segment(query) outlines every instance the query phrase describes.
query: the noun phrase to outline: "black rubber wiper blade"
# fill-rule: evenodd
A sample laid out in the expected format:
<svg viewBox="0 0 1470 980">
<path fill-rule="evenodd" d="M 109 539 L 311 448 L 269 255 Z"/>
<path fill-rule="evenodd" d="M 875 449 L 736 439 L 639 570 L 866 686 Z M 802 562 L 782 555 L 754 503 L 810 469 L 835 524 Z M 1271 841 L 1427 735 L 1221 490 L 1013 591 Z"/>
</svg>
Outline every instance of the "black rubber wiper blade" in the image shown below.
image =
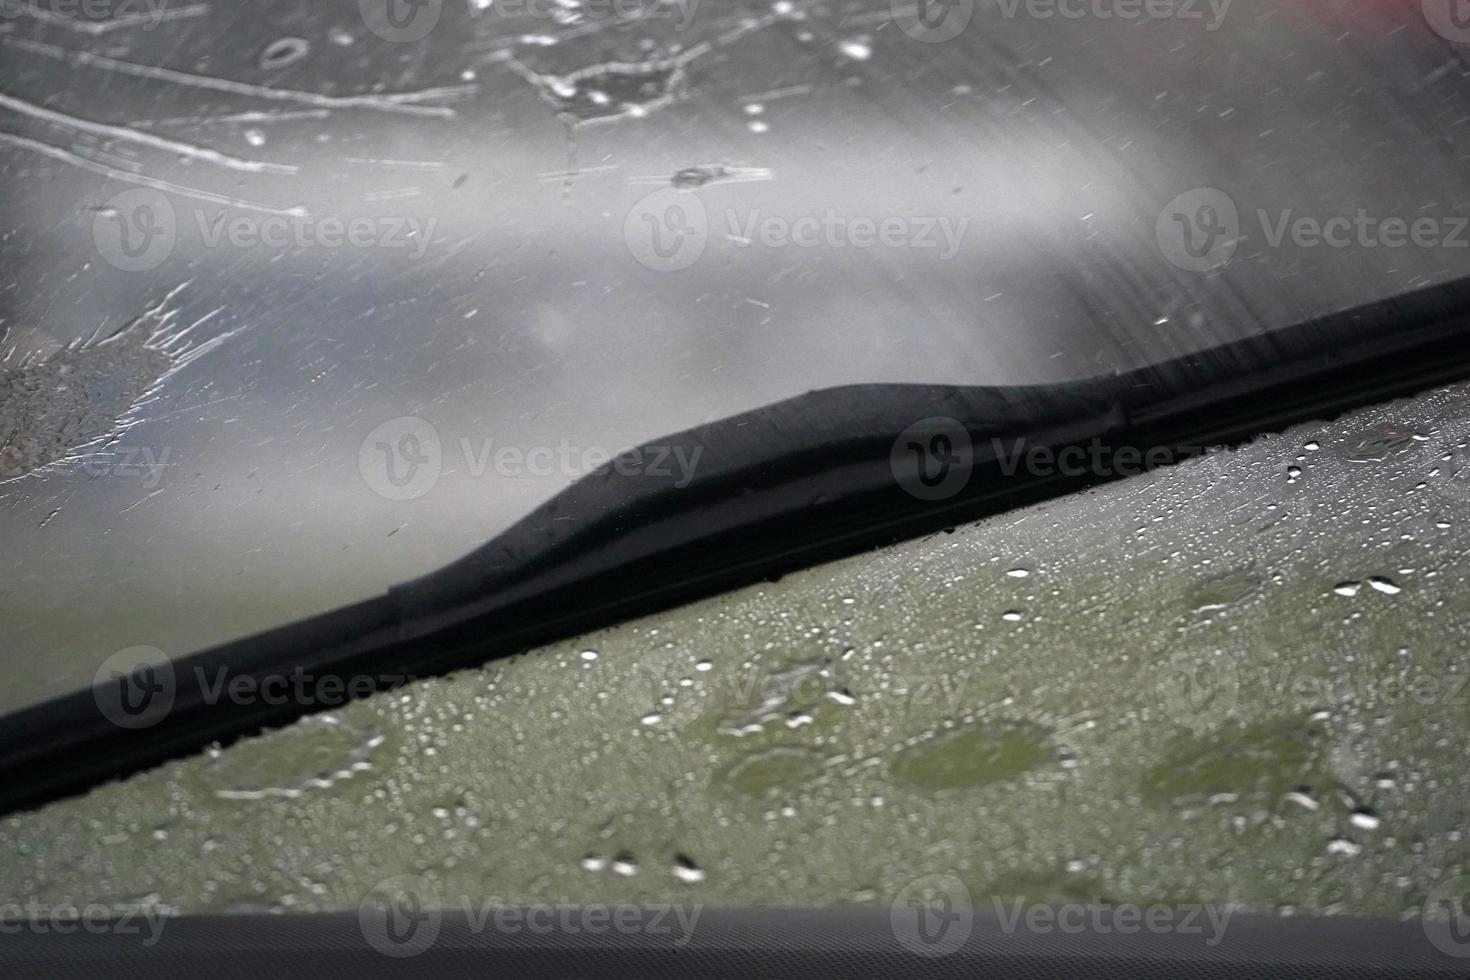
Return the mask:
<svg viewBox="0 0 1470 980">
<path fill-rule="evenodd" d="M 1470 375 L 1470 281 L 1461 280 L 1124 374 L 1061 385 L 998 387 L 862 385 L 818 391 L 657 440 L 659 452 L 682 452 L 700 462 L 686 485 L 676 469 L 604 467 L 575 484 L 497 538 L 448 567 L 370 600 L 182 658 L 97 688 L 72 693 L 0 718 L 0 813 L 34 806 L 397 684 L 474 665 L 682 602 L 1115 478 L 1115 471 L 1017 467 L 1017 453 L 1035 448 L 1100 447 L 1162 462 Z M 946 493 L 931 492 L 930 481 L 950 481 Z M 230 697 L 239 688 L 274 696 Z"/>
</svg>

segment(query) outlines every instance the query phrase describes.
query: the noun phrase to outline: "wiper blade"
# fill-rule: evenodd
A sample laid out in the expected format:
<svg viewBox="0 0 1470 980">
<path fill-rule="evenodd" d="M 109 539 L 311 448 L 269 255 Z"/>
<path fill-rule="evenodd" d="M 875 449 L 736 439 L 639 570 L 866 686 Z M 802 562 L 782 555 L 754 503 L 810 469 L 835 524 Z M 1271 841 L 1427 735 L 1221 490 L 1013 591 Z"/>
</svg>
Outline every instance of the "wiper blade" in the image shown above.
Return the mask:
<svg viewBox="0 0 1470 980">
<path fill-rule="evenodd" d="M 525 649 L 810 565 L 1071 491 L 1121 475 L 1116 468 L 1019 466 L 1019 454 L 1076 447 L 1149 465 L 1470 375 L 1470 280 L 1462 280 L 1123 374 L 1060 385 L 997 387 L 862 385 L 818 391 L 660 439 L 646 450 L 699 459 L 692 480 L 676 468 L 603 466 L 464 559 L 376 598 L 173 661 L 0 718 L 0 813 L 34 806 L 396 684 L 513 655 Z"/>
</svg>

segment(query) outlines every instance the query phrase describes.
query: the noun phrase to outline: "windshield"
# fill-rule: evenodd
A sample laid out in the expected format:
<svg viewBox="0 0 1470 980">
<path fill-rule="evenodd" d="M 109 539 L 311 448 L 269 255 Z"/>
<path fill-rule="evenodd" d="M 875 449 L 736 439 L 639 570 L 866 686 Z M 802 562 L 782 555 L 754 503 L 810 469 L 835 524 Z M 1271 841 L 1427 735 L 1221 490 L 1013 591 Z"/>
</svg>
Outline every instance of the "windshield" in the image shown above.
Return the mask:
<svg viewBox="0 0 1470 980">
<path fill-rule="evenodd" d="M 419 904 L 649 903 L 930 908 L 934 901 L 1191 905 L 1207 917 L 1337 915 L 1433 921 L 1444 896 L 1464 926 L 1464 679 L 1470 267 L 1470 181 L 1465 164 L 1470 32 L 1453 2 L 1034 0 L 420 0 L 0 2 L 0 608 L 7 682 L 0 698 L 0 911 L 84 904 L 189 913 L 317 913 L 358 909 L 388 882 L 409 882 Z"/>
<path fill-rule="evenodd" d="M 1215 913 L 1340 914 L 1396 919 L 1464 868 L 1460 818 L 1470 801 L 1460 743 L 1470 665 L 1454 637 L 1470 627 L 1465 510 L 1470 498 L 1470 390 L 1458 385 L 1219 453 L 528 653 L 522 658 L 415 684 L 7 821 L 0 871 L 9 893 L 78 904 L 105 895 L 201 912 L 356 909 L 382 881 L 412 880 L 424 904 L 580 902 L 827 905 L 895 902 L 912 883 L 936 876 L 982 909 L 996 902 L 1192 903 Z"/>
<path fill-rule="evenodd" d="M 175 657 L 370 596 L 470 553 L 624 449 L 809 391 L 856 383 L 1037 384 L 1103 377 L 1470 274 L 1470 250 L 1455 246 L 1469 193 L 1455 135 L 1469 109 L 1458 49 L 1411 5 L 1235 2 L 1192 6 L 1188 17 L 1041 16 L 1027 5 L 980 5 L 936 34 L 880 3 L 658 3 L 637 9 L 433 2 L 391 22 L 374 6 L 280 3 L 164 5 L 130 20 L 19 4 L 1 36 L 0 163 L 7 169 L 0 438 L 0 589 L 10 678 L 0 708 L 12 710 L 85 687 L 110 654 L 141 644 Z M 669 474 L 690 477 L 699 462 L 669 457 Z"/>
</svg>

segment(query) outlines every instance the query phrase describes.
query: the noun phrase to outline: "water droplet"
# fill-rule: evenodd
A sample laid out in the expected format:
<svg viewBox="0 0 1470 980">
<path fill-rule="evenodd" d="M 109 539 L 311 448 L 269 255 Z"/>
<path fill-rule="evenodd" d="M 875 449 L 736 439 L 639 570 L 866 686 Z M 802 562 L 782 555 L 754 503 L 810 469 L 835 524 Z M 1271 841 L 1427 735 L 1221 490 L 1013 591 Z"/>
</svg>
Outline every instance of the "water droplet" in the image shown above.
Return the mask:
<svg viewBox="0 0 1470 980">
<path fill-rule="evenodd" d="M 1002 613 L 1001 618 L 1006 621 L 1013 622 L 1019 621 L 1023 618 L 1022 613 L 1018 610 L 1008 610 Z"/>
<path fill-rule="evenodd" d="M 312 790 L 327 789 L 372 768 L 371 759 L 384 740 L 383 735 L 344 724 L 338 715 L 330 713 L 309 717 L 278 730 L 233 746 L 230 751 L 211 759 L 207 777 L 217 797 L 230 800 L 295 799 Z"/>
<path fill-rule="evenodd" d="M 1381 825 L 1381 818 L 1370 810 L 1363 808 L 1353 812 L 1350 817 L 1350 823 L 1355 827 L 1365 830 L 1375 830 Z"/>
<path fill-rule="evenodd" d="M 532 77 L 534 82 L 559 113 L 581 122 L 630 115 L 643 115 L 672 101 L 684 78 L 684 69 L 677 64 L 652 62 L 640 64 L 617 62 L 585 68 L 563 77 Z"/>
<path fill-rule="evenodd" d="M 1221 573 L 1202 581 L 1189 592 L 1189 601 L 1195 612 L 1211 612 L 1226 608 L 1249 597 L 1260 589 L 1262 582 L 1260 577 L 1244 570 Z"/>
<path fill-rule="evenodd" d="M 1031 574 L 1029 570 L 1023 567 L 1016 567 L 1007 571 L 1007 575 L 1014 578 L 1023 578 L 1027 577 Z"/>
<path fill-rule="evenodd" d="M 1320 803 L 1306 791 L 1300 790 L 1295 790 L 1285 794 L 1285 800 L 1309 811 L 1317 811 L 1320 807 Z"/>
<path fill-rule="evenodd" d="M 1351 597 L 1357 595 L 1361 588 L 1361 583 L 1354 581 L 1345 581 L 1339 583 L 1333 587 L 1332 591 L 1339 595 Z"/>
<path fill-rule="evenodd" d="M 1000 722 L 987 724 L 975 724 L 926 739 L 903 750 L 893 765 L 894 776 L 900 781 L 924 790 L 941 790 L 980 786 L 1012 779 L 1045 764 L 1054 757 L 1044 728 L 1028 723 Z"/>
<path fill-rule="evenodd" d="M 821 770 L 822 757 L 812 750 L 793 746 L 778 746 L 742 757 L 721 773 L 719 779 L 737 793 L 745 797 L 758 798 L 774 796 L 799 788 L 814 779 Z"/>
<path fill-rule="evenodd" d="M 1402 591 L 1401 587 L 1387 577 L 1381 576 L 1374 576 L 1369 578 L 1368 583 L 1372 588 L 1382 593 L 1391 595 L 1398 594 Z"/>
<path fill-rule="evenodd" d="M 609 868 L 616 874 L 623 877 L 631 877 L 638 873 L 638 864 L 636 858 L 628 852 L 622 852 L 614 857 Z"/>
<path fill-rule="evenodd" d="M 1327 847 L 1327 853 L 1340 856 L 1353 857 L 1359 855 L 1363 849 L 1361 845 L 1347 838 L 1338 837 L 1329 841 Z"/>
<path fill-rule="evenodd" d="M 707 874 L 701 869 L 687 856 L 681 854 L 676 856 L 672 871 L 673 876 L 679 881 L 687 883 L 695 883 L 705 880 Z"/>
<path fill-rule="evenodd" d="M 864 37 L 841 41 L 838 49 L 849 58 L 859 61 L 866 61 L 871 57 L 872 51 L 869 39 Z"/>
<path fill-rule="evenodd" d="M 599 655 L 597 651 L 588 649 L 582 651 L 579 655 L 582 660 L 588 662 L 595 661 Z"/>
<path fill-rule="evenodd" d="M 607 867 L 608 863 L 607 859 L 600 855 L 589 853 L 582 858 L 579 865 L 584 869 L 591 872 L 598 872 Z"/>
<path fill-rule="evenodd" d="M 1344 454 L 1346 459 L 1351 462 L 1370 462 L 1379 461 L 1408 447 L 1415 441 L 1415 434 L 1389 427 L 1380 427 L 1361 434 L 1357 441 L 1351 444 Z"/>
<path fill-rule="evenodd" d="M 304 58 L 310 51 L 309 41 L 299 37 L 283 37 L 271 42 L 262 52 L 259 58 L 259 67 L 265 71 L 276 71 L 292 65 Z"/>
</svg>

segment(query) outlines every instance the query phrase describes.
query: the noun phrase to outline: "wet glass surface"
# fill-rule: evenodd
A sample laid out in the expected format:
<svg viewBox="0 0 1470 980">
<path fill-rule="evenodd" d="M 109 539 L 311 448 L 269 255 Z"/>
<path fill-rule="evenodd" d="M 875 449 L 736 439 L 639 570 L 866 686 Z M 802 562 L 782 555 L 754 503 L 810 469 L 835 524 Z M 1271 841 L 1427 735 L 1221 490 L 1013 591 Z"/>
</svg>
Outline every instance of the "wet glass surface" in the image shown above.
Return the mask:
<svg viewBox="0 0 1470 980">
<path fill-rule="evenodd" d="M 892 548 L 833 563 L 477 669 L 423 682 L 1 822 L 0 900 L 121 903 L 189 912 L 355 909 L 385 880 L 411 876 L 422 903 L 674 902 L 721 905 L 895 903 L 933 875 L 987 907 L 990 898 L 1039 902 L 1204 903 L 1212 910 L 1414 918 L 1470 870 L 1463 818 L 1470 801 L 1463 742 L 1470 695 L 1470 605 L 1461 586 L 1470 570 L 1470 389 L 1461 384 L 1314 425 Z"/>
<path fill-rule="evenodd" d="M 6 624 L 6 710 L 83 686 L 108 654 L 141 643 L 178 655 L 379 592 L 469 552 L 583 474 L 596 456 L 808 390 L 853 382 L 1029 383 L 1103 375 L 1469 273 L 1466 250 L 1447 245 L 1470 197 L 1460 133 L 1470 115 L 1461 47 L 1415 5 L 1238 2 L 1199 9 L 1201 19 L 1036 18 L 1010 4 L 977 4 L 957 34 L 942 40 L 901 5 L 832 2 L 591 4 L 282 3 L 172 3 L 92 19 L 25 4 L 0 21 L 0 194 L 4 198 L 0 293 L 0 616 Z M 1397 247 L 1303 245 L 1293 223 L 1359 214 L 1375 220 L 1434 218 L 1439 238 Z"/>
</svg>

